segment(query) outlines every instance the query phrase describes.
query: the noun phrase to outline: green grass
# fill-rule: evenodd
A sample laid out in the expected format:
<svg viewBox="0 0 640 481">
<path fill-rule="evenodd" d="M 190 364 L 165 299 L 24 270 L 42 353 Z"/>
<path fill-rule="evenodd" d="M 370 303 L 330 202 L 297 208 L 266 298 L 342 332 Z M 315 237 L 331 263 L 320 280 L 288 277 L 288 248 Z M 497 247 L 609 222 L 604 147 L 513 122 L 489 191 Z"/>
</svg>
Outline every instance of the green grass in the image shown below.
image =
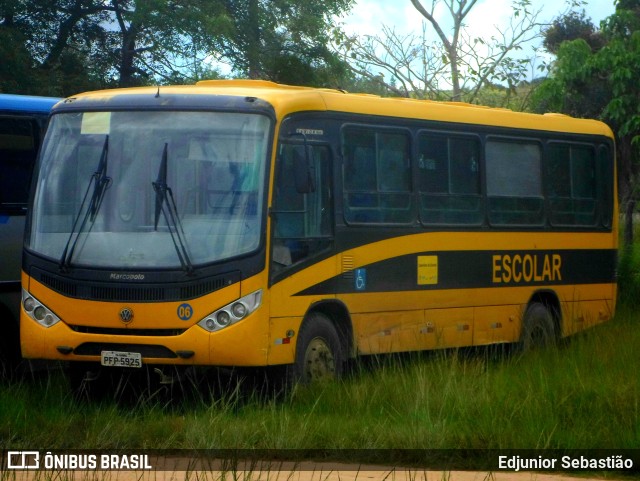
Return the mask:
<svg viewBox="0 0 640 481">
<path fill-rule="evenodd" d="M 334 456 L 353 461 L 351 450 L 469 449 L 637 449 L 640 445 L 640 319 L 640 250 L 637 246 L 621 255 L 619 273 L 620 298 L 615 319 L 562 342 L 559 346 L 520 354 L 496 355 L 485 349 L 448 350 L 402 356 L 366 359 L 358 364 L 347 378 L 321 386 L 296 388 L 287 398 L 265 398 L 232 382 L 220 396 L 205 389 L 187 389 L 186 394 L 173 400 L 163 396 L 134 398 L 132 402 L 78 403 L 72 398 L 63 371 L 57 370 L 18 383 L 0 385 L 0 446 L 15 449 L 226 449 L 331 450 Z"/>
<path fill-rule="evenodd" d="M 634 223 L 634 238 L 636 242 L 630 246 L 624 245 L 622 231 L 620 231 L 618 257 L 618 283 L 619 301 L 626 307 L 636 309 L 640 308 L 640 223 Z"/>
<path fill-rule="evenodd" d="M 332 449 L 563 448 L 637 448 L 640 444 L 640 373 L 638 316 L 622 309 L 613 321 L 578 335 L 556 348 L 495 358 L 482 350 L 450 351 L 375 360 L 341 381 L 310 388 L 299 388 L 288 398 L 264 400 L 250 394 L 231 393 L 222 399 L 200 393 L 172 404 L 151 397 L 133 406 L 111 402 L 79 404 L 72 399 L 62 372 L 54 372 L 34 381 L 25 381 L 0 388 L 0 445 L 18 449 L 61 449 L 70 448 L 121 449 L 144 448 L 170 449 L 187 448 Z"/>
</svg>

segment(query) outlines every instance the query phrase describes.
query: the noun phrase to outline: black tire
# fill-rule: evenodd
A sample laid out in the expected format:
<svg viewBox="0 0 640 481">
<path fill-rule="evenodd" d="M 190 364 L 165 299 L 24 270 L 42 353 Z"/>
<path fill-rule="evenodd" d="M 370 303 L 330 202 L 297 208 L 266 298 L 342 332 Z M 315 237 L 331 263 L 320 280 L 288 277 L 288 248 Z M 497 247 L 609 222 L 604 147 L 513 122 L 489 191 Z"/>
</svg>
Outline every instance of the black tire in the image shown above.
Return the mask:
<svg viewBox="0 0 640 481">
<path fill-rule="evenodd" d="M 543 304 L 538 302 L 534 302 L 528 306 L 524 316 L 520 343 L 521 351 L 526 352 L 535 349 L 542 348 L 556 344 L 558 335 L 552 314 L 548 308 Z"/>
<path fill-rule="evenodd" d="M 343 347 L 336 329 L 332 322 L 325 315 L 316 312 L 309 315 L 304 321 L 297 338 L 295 361 L 289 368 L 288 380 L 290 384 L 313 384 L 322 383 L 340 378 L 343 374 L 345 362 L 345 356 Z"/>
</svg>

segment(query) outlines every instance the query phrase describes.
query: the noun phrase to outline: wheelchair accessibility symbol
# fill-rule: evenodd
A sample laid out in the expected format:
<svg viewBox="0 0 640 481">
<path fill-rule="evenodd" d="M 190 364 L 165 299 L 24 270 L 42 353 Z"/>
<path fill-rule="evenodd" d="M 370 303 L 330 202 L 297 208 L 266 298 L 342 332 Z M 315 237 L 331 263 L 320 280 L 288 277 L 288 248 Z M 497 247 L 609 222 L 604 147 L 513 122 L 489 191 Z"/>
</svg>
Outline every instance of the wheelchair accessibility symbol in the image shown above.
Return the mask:
<svg viewBox="0 0 640 481">
<path fill-rule="evenodd" d="M 366 269 L 364 268 L 360 268 L 355 270 L 355 289 L 358 291 L 362 291 L 366 290 L 367 276 Z"/>
</svg>

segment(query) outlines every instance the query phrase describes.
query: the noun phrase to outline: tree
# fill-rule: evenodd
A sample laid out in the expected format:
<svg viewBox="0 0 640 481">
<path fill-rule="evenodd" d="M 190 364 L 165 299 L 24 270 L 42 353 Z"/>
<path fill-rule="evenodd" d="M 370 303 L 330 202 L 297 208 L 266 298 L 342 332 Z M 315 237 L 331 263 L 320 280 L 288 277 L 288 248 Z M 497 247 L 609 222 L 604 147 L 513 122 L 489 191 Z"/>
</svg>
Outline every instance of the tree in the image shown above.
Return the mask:
<svg viewBox="0 0 640 481">
<path fill-rule="evenodd" d="M 110 0 L 104 8 L 112 14 L 112 24 L 118 25 L 118 29 L 106 32 L 110 39 L 108 53 L 111 57 L 118 81 L 118 85 L 124 87 L 128 86 L 169 81 L 182 83 L 191 78 L 198 79 L 201 65 L 210 52 L 218 48 L 223 37 L 230 30 L 230 23 L 223 6 L 222 2 L 206 0 L 147 0 L 143 2 L 131 0 Z"/>
<path fill-rule="evenodd" d="M 237 75 L 255 79 L 259 78 L 286 83 L 320 86 L 335 83 L 346 74 L 347 67 L 328 46 L 333 30 L 333 17 L 344 13 L 352 4 L 354 0 L 307 0 L 303 2 L 287 0 L 225 0 L 225 7 L 229 17 L 233 23 L 233 29 L 224 40 L 220 53 L 220 58 L 228 60 Z"/>
<path fill-rule="evenodd" d="M 617 3 L 616 12 L 602 23 L 601 33 L 606 44 L 596 51 L 582 38 L 561 43 L 551 76 L 543 82 L 535 95 L 534 103 L 539 111 L 557 111 L 580 117 L 599 118 L 607 122 L 615 132 L 617 138 L 618 180 L 620 204 L 625 213 L 625 244 L 633 242 L 633 214 L 638 197 L 640 173 L 640 85 L 637 81 L 640 76 L 640 0 L 624 0 Z"/>
<path fill-rule="evenodd" d="M 15 14 L 16 7 L 9 2 L 5 2 L 3 11 L 0 11 L 0 57 L 2 60 L 0 63 L 0 92 L 6 92 L 25 93 L 34 89 L 33 83 L 29 73 L 32 61 L 30 53 L 26 47 L 26 39 L 16 22 Z"/>
<path fill-rule="evenodd" d="M 527 43 L 539 35 L 539 10 L 532 10 L 529 0 L 514 0 L 513 14 L 508 25 L 500 28 L 496 27 L 495 34 L 490 39 L 474 37 L 468 32 L 466 23 L 479 0 L 432 0 L 429 9 L 419 0 L 411 0 L 412 4 L 425 20 L 421 32 L 403 35 L 388 27 L 382 27 L 382 35 L 344 37 L 338 47 L 344 58 L 349 60 L 355 72 L 372 80 L 377 79 L 398 95 L 426 98 L 442 98 L 444 93 L 450 100 L 474 101 L 484 86 L 493 83 L 505 85 L 509 94 L 524 77 L 531 65 L 531 60 L 515 55 Z M 434 13 L 438 5 L 446 6 L 447 18 L 439 20 Z M 444 27 L 451 23 L 450 30 Z"/>
<path fill-rule="evenodd" d="M 553 54 L 557 54 L 560 45 L 564 42 L 581 38 L 585 40 L 592 50 L 598 50 L 604 45 L 605 41 L 602 35 L 596 28 L 589 18 L 587 18 L 584 10 L 579 12 L 571 11 L 556 18 L 548 28 L 543 31 L 544 36 L 543 45 L 546 50 Z"/>
<path fill-rule="evenodd" d="M 67 95 L 89 88 L 122 87 L 156 83 L 183 83 L 219 75 L 214 66 L 217 61 L 229 62 L 235 74 L 246 77 L 315 85 L 339 84 L 348 69 L 335 53 L 327 48 L 332 32 L 332 17 L 345 11 L 354 0 L 309 1 L 279 0 L 65 0 L 1 0 L 0 5 L 0 39 L 7 39 L 0 47 L 5 61 L 0 70 L 4 74 L 0 79 L 0 89 L 13 92 Z"/>
<path fill-rule="evenodd" d="M 74 84 L 97 86 L 94 81 L 99 77 L 92 75 L 92 63 L 89 59 L 91 46 L 95 45 L 94 36 L 104 18 L 99 15 L 102 9 L 94 0 L 60 0 L 53 2 L 46 0 L 6 0 L 0 4 L 0 38 L 7 39 L 8 43 L 2 42 L 3 48 L 12 53 L 2 58 L 10 60 L 5 63 L 6 69 L 0 81 L 0 89 L 11 92 L 53 95 L 62 95 L 73 93 L 65 90 L 65 85 Z"/>
<path fill-rule="evenodd" d="M 0 88 L 6 91 L 55 95 L 68 95 L 86 89 L 170 82 L 178 83 L 198 79 L 202 72 L 212 72 L 205 61 L 206 57 L 220 45 L 220 39 L 230 25 L 221 2 L 205 0 L 147 0 L 143 2 L 130 0 L 5 0 L 0 5 L 0 38 L 10 38 L 14 41 L 9 45 L 15 59 L 7 69 L 9 74 L 13 71 L 18 73 L 0 79 Z"/>
</svg>

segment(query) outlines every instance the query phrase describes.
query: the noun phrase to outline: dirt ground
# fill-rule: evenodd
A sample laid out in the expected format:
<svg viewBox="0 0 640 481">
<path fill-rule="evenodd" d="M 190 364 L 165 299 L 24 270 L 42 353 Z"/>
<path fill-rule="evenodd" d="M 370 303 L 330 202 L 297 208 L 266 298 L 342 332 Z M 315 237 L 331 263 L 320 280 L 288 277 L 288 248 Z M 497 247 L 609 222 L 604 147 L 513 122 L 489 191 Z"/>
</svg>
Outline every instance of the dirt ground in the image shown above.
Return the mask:
<svg viewBox="0 0 640 481">
<path fill-rule="evenodd" d="M 275 470 L 262 471 L 258 470 L 238 471 L 181 470 L 173 471 L 169 470 L 133 471 L 69 471 L 62 473 L 12 471 L 9 478 L 5 478 L 6 473 L 0 473 L 0 480 L 23 481 L 46 481 L 54 479 L 58 481 L 236 481 L 593 481 L 623 479 L 614 477 L 592 478 L 582 475 L 578 476 L 530 472 L 512 472 L 508 471 L 490 472 L 455 471 L 429 471 L 401 468 L 359 465 L 314 463 L 308 462 L 289 466 L 283 465 Z"/>
<path fill-rule="evenodd" d="M 219 472 L 168 472 L 156 473 L 149 477 L 135 477 L 121 473 L 108 481 L 181 481 L 185 480 L 210 481 L 224 480 L 229 481 L 595 481 L 595 478 L 590 478 L 528 472 L 480 472 L 458 471 L 420 471 L 396 469 L 391 469 L 387 471 L 377 469 L 371 470 L 364 466 L 359 471 L 357 466 L 344 467 L 337 470 L 334 465 L 332 470 L 303 471 L 259 472 L 237 472 L 232 475 L 227 472 L 225 477 Z"/>
</svg>

